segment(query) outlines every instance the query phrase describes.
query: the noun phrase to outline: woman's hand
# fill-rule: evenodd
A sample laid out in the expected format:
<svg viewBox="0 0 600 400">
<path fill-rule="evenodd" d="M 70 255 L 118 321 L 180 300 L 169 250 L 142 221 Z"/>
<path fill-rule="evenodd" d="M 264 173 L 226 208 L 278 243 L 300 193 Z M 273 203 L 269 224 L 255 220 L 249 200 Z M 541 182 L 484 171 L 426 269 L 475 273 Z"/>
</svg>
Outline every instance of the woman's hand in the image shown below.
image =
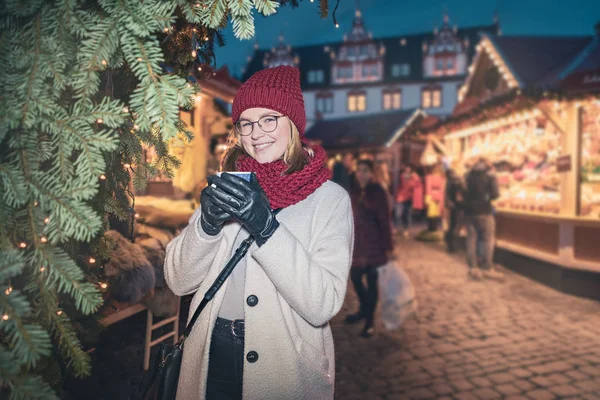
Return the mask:
<svg viewBox="0 0 600 400">
<path fill-rule="evenodd" d="M 208 181 L 210 186 L 206 188 L 207 192 L 211 197 L 219 208 L 233 216 L 236 219 L 252 234 L 258 246 L 264 244 L 267 240 L 275 231 L 279 225 L 271 208 L 267 197 L 262 188 L 254 180 L 254 173 L 253 176 L 253 182 L 249 182 L 239 177 L 227 173 L 223 173 L 221 177 L 215 176 L 209 177 Z M 216 186 L 212 188 L 212 183 Z"/>
<path fill-rule="evenodd" d="M 207 189 L 211 187 L 208 186 L 201 191 L 201 227 L 208 235 L 215 236 L 220 232 L 224 223 L 232 218 L 230 214 L 222 210 L 219 206 L 215 205 L 214 198 L 207 193 Z"/>
</svg>

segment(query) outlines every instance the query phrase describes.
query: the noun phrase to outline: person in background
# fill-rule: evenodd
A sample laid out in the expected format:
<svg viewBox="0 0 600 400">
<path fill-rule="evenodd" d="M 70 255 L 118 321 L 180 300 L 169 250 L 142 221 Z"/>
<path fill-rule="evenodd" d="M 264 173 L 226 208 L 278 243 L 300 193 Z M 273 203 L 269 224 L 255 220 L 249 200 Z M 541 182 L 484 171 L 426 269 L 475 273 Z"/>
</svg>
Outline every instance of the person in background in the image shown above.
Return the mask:
<svg viewBox="0 0 600 400">
<path fill-rule="evenodd" d="M 427 174 L 425 178 L 425 204 L 427 208 L 427 214 L 428 232 L 434 232 L 438 230 L 441 222 L 444 209 L 445 178 L 441 169 L 441 165 L 436 165 L 430 168 L 430 173 Z"/>
<path fill-rule="evenodd" d="M 447 180 L 446 185 L 445 202 L 445 206 L 448 211 L 448 228 L 445 234 L 445 240 L 448 252 L 453 253 L 455 250 L 455 236 L 456 230 L 459 224 L 460 216 L 464 207 L 464 202 L 465 190 L 463 181 L 458 173 L 457 174 L 453 168 L 447 168 L 446 175 Z"/>
<path fill-rule="evenodd" d="M 408 231 L 411 225 L 412 219 L 412 213 L 413 209 L 418 210 L 423 210 L 423 185 L 419 176 L 415 173 L 411 167 L 406 165 L 402 173 L 399 182 L 396 197 L 396 214 L 399 218 L 403 228 L 403 233 L 404 237 L 408 237 Z"/>
<path fill-rule="evenodd" d="M 349 152 L 344 154 L 342 160 L 336 163 L 333 168 L 332 181 L 340 185 L 349 192 L 351 188 L 354 177 L 354 157 L 352 153 Z"/>
<path fill-rule="evenodd" d="M 354 220 L 355 232 L 353 261 L 350 274 L 353 285 L 359 299 L 360 305 L 359 311 L 346 317 L 345 322 L 350 324 L 364 320 L 365 324 L 360 336 L 367 338 L 373 335 L 374 317 L 378 296 L 378 275 L 377 268 L 382 266 L 389 260 L 394 258 L 391 229 L 391 218 L 388 207 L 386 193 L 379 183 L 374 181 L 374 162 L 367 159 L 362 159 L 357 162 L 356 183 L 351 192 L 351 197 Z M 363 281 L 366 277 L 366 287 Z"/>
<path fill-rule="evenodd" d="M 389 210 L 391 216 L 393 216 L 394 203 L 392 193 L 393 189 L 392 184 L 392 180 L 389 173 L 388 164 L 383 160 L 376 160 L 374 166 L 374 181 L 380 184 L 385 191 L 388 202 L 388 206 Z"/>
<path fill-rule="evenodd" d="M 492 279 L 503 279 L 503 274 L 499 271 L 495 270 L 493 266 L 493 259 L 495 243 L 495 218 L 493 214 L 493 208 L 492 201 L 499 197 L 498 180 L 486 159 L 482 157 L 475 163 L 466 176 L 465 183 L 466 188 L 464 209 L 465 219 L 468 227 L 467 236 L 467 259 L 470 277 L 474 279 L 480 279 L 484 277 Z M 481 246 L 481 264 L 478 263 L 477 254 L 478 242 Z"/>
</svg>

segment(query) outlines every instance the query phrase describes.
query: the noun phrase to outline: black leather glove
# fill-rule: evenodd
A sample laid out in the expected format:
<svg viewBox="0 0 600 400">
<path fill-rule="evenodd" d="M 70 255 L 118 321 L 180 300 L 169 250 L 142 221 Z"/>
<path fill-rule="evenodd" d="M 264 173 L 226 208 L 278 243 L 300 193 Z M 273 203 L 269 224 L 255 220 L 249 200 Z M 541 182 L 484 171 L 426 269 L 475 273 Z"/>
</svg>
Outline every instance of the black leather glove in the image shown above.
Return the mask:
<svg viewBox="0 0 600 400">
<path fill-rule="evenodd" d="M 209 185 L 201 191 L 201 227 L 208 235 L 215 236 L 221 231 L 224 223 L 233 218 L 230 214 L 222 210 L 219 206 L 215 204 L 214 199 L 206 191 L 211 187 Z"/>
<path fill-rule="evenodd" d="M 252 174 L 252 182 L 248 182 L 241 178 L 224 172 L 221 177 L 215 176 L 209 177 L 209 183 L 217 187 L 210 186 L 205 189 L 214 201 L 214 204 L 224 211 L 230 214 L 242 224 L 253 236 L 258 246 L 262 246 L 275 231 L 279 225 L 271 208 L 266 194 L 257 182 L 254 174 Z"/>
</svg>

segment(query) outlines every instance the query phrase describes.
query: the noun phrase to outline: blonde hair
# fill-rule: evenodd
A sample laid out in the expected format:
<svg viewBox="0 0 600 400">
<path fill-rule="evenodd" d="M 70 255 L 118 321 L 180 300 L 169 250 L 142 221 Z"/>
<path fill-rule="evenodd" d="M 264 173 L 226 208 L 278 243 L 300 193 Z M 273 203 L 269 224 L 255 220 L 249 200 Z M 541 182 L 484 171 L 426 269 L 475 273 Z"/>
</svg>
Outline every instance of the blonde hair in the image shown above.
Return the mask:
<svg viewBox="0 0 600 400">
<path fill-rule="evenodd" d="M 287 175 L 302 170 L 312 157 L 314 157 L 314 153 L 312 149 L 306 145 L 302 143 L 298 129 L 292 121 L 286 116 L 290 125 L 291 135 L 291 139 L 286 150 L 283 155 L 282 160 L 288 167 L 282 174 Z M 228 138 L 228 149 L 223 160 L 223 171 L 237 171 L 236 162 L 241 155 L 250 156 L 243 147 L 240 140 L 240 135 L 234 126 L 230 131 Z M 309 158 L 305 158 L 305 152 L 308 154 Z"/>
</svg>

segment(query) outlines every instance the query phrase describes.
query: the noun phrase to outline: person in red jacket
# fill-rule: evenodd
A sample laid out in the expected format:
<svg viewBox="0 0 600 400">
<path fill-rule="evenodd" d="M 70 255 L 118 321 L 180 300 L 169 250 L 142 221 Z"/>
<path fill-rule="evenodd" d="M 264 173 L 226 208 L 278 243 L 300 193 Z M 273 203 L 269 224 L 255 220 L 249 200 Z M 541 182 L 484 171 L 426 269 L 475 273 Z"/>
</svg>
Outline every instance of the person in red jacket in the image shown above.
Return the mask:
<svg viewBox="0 0 600 400">
<path fill-rule="evenodd" d="M 411 216 L 413 209 L 419 210 L 423 210 L 423 185 L 419 176 L 413 171 L 411 167 L 407 165 L 401 175 L 396 195 L 396 200 L 397 208 L 396 215 L 399 216 L 404 230 L 404 236 L 408 238 L 408 230 L 410 227 L 412 220 Z"/>
<path fill-rule="evenodd" d="M 393 255 L 393 249 L 391 229 L 391 217 L 388 207 L 387 195 L 383 187 L 374 180 L 374 163 L 370 160 L 362 159 L 357 162 L 356 183 L 351 191 L 351 198 L 355 228 L 353 261 L 350 276 L 359 299 L 360 305 L 359 311 L 346 317 L 346 323 L 355 323 L 365 319 L 365 325 L 360 335 L 367 338 L 373 335 L 373 325 L 378 296 L 377 268 L 384 265 Z M 366 286 L 362 280 L 366 277 Z"/>
</svg>

